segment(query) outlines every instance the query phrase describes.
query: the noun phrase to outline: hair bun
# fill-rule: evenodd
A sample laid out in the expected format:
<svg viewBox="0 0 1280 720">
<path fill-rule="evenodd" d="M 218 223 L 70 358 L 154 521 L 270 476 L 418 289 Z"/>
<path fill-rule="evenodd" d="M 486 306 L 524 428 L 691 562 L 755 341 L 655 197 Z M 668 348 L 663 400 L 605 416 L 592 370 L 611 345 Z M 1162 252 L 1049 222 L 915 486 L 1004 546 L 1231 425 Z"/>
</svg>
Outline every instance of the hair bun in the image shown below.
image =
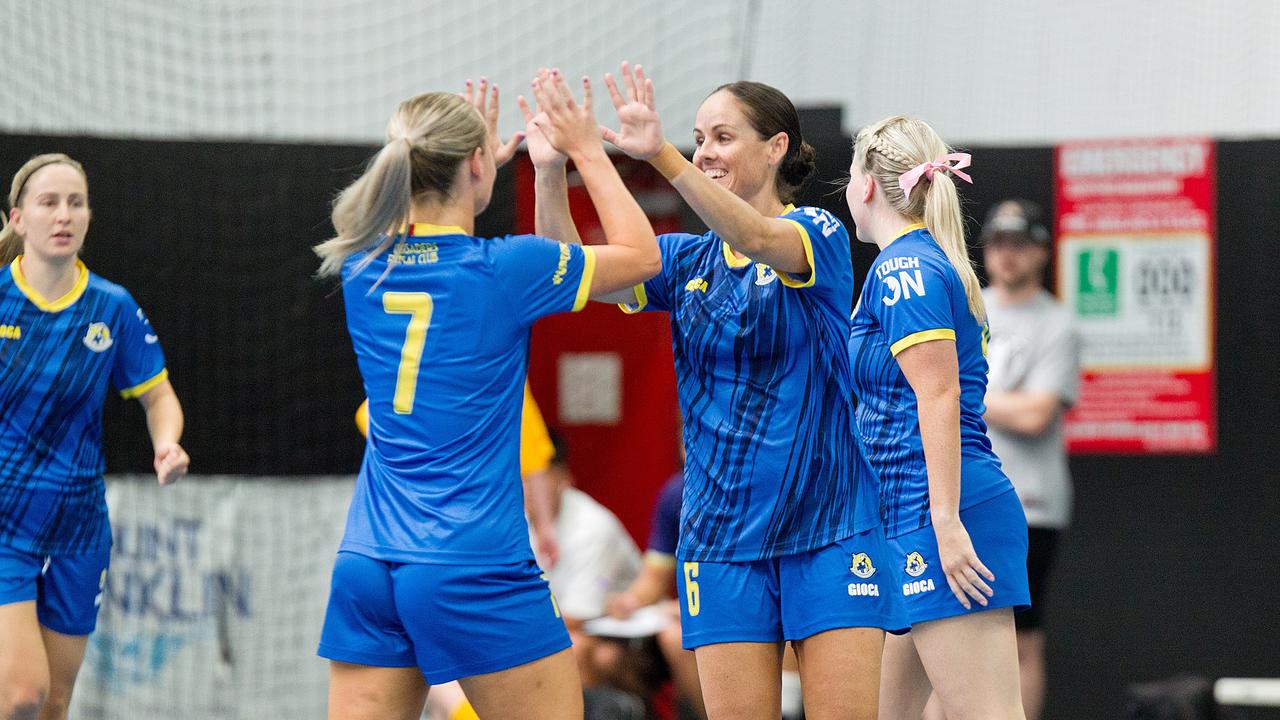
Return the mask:
<svg viewBox="0 0 1280 720">
<path fill-rule="evenodd" d="M 789 185 L 798 188 L 815 172 L 817 154 L 815 149 L 806 142 L 802 141 L 795 153 L 790 153 L 785 157 L 779 170 L 783 180 Z"/>
</svg>

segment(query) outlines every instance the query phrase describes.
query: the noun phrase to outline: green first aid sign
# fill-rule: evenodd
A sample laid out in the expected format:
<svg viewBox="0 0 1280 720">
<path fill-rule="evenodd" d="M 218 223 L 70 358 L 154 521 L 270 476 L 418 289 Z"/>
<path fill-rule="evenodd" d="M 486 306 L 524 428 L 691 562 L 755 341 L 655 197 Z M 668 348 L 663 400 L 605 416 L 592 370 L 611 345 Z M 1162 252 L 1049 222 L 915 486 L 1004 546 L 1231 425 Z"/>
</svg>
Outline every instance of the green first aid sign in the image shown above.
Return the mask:
<svg viewBox="0 0 1280 720">
<path fill-rule="evenodd" d="M 1100 247 L 1081 250 L 1077 257 L 1076 314 L 1080 316 L 1102 316 L 1115 315 L 1119 309 L 1119 252 L 1114 248 Z"/>
</svg>

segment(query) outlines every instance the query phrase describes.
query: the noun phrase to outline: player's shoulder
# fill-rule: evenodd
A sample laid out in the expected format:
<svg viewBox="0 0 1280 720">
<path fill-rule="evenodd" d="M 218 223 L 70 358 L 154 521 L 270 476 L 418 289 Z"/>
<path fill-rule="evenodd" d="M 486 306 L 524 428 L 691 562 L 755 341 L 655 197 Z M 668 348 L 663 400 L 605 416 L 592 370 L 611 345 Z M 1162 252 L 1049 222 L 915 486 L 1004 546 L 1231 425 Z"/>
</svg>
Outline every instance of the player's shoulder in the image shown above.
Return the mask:
<svg viewBox="0 0 1280 720">
<path fill-rule="evenodd" d="M 124 305 L 136 305 L 134 298 L 124 286 L 108 279 L 88 269 L 85 294 L 102 297 L 111 304 Z"/>
<path fill-rule="evenodd" d="M 847 236 L 848 232 L 845 226 L 835 215 L 820 207 L 803 205 L 801 206 L 788 206 L 787 210 L 779 217 L 802 225 L 817 231 L 824 237 L 835 235 Z"/>
</svg>

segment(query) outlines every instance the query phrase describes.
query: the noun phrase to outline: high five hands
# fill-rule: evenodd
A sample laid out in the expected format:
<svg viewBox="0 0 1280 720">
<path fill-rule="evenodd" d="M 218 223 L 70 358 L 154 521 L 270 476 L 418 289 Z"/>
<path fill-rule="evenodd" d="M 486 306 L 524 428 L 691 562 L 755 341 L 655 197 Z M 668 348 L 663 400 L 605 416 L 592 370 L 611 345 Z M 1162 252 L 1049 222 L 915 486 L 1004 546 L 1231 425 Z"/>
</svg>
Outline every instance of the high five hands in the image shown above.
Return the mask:
<svg viewBox="0 0 1280 720">
<path fill-rule="evenodd" d="M 637 64 L 633 70 L 625 60 L 621 65 L 621 74 L 625 92 L 621 92 L 612 74 L 605 74 L 605 81 L 621 125 L 617 131 L 602 127 L 603 138 L 632 158 L 646 160 L 658 154 L 665 144 L 659 117 L 655 107 L 653 82 L 645 76 L 643 68 Z"/>
<path fill-rule="evenodd" d="M 517 132 L 504 143 L 500 140 L 497 127 L 499 114 L 499 89 L 496 83 L 491 85 L 483 75 L 477 88 L 470 79 L 466 80 L 465 89 L 460 95 L 474 106 L 485 119 L 488 139 L 488 149 L 492 154 L 496 167 L 501 167 L 513 157 L 520 143 L 524 138 L 525 132 Z"/>
</svg>

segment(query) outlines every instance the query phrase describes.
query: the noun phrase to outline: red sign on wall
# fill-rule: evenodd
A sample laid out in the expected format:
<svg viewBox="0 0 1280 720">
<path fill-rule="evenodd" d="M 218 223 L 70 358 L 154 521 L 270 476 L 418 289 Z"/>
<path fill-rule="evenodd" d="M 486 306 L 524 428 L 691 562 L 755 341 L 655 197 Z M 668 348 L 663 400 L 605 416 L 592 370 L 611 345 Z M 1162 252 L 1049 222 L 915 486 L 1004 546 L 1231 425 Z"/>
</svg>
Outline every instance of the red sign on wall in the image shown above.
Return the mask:
<svg viewBox="0 0 1280 720">
<path fill-rule="evenodd" d="M 554 315 L 540 320 L 534 328 L 529 373 L 531 388 L 548 424 L 560 432 L 570 447 L 568 462 L 577 486 L 615 513 L 642 548 L 648 536 L 651 509 L 661 484 L 678 468 L 678 414 L 668 315 L 664 313 L 623 314 L 616 306 L 592 302 L 580 313 Z M 682 198 L 649 164 L 621 156 L 611 156 L 621 176 L 658 233 L 680 231 Z M 576 174 L 570 170 L 569 199 L 574 220 L 585 245 L 602 244 L 605 239 L 594 206 Z M 517 231 L 534 233 L 534 171 L 523 152 L 516 158 Z"/>
<path fill-rule="evenodd" d="M 1058 293 L 1073 317 L 1082 341 L 1082 383 L 1079 401 L 1066 416 L 1067 449 L 1076 453 L 1208 453 L 1216 450 L 1215 303 L 1215 171 L 1213 143 L 1205 138 L 1076 142 L 1057 147 L 1055 163 Z"/>
</svg>

